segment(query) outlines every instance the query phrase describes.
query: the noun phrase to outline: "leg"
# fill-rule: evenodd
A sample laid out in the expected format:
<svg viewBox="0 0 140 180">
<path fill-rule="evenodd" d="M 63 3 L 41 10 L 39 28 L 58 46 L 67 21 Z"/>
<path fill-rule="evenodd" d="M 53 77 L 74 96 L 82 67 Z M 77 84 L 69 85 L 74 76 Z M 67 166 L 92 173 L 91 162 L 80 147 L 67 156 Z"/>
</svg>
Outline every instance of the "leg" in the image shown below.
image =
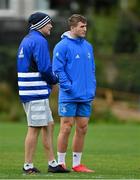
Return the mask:
<svg viewBox="0 0 140 180">
<path fill-rule="evenodd" d="M 74 121 L 73 117 L 62 117 L 61 120 L 60 129 L 58 137 L 58 145 L 57 143 L 58 148 L 58 152 L 63 153 L 65 153 L 67 149 L 68 144 L 68 140 L 71 130 L 72 126 L 74 122 Z"/>
<path fill-rule="evenodd" d="M 25 161 L 23 169 L 23 172 L 27 174 L 37 173 L 41 172 L 36 168 L 34 167 L 33 162 L 33 157 L 35 152 L 38 139 L 39 133 L 41 128 L 37 123 L 37 121 L 31 121 L 35 119 L 32 119 L 33 111 L 31 111 L 31 108 L 33 103 L 31 100 L 30 102 L 24 103 L 23 106 L 27 116 L 28 128 L 27 134 L 25 140 Z"/>
<path fill-rule="evenodd" d="M 86 117 L 76 117 L 76 128 L 75 133 L 73 139 L 73 167 L 72 169 L 76 172 L 94 172 L 93 170 L 89 169 L 85 166 L 81 164 L 81 157 L 84 145 L 84 141 L 87 130 L 88 124 L 88 118 Z"/>
<path fill-rule="evenodd" d="M 65 158 L 67 149 L 69 136 L 71 131 L 72 126 L 74 122 L 73 118 L 71 117 L 62 117 L 61 120 L 60 129 L 58 137 L 58 142 L 57 146 L 58 152 L 57 151 L 58 159 L 58 164 L 63 164 L 65 167 Z"/>
<path fill-rule="evenodd" d="M 49 159 L 48 168 L 48 172 L 57 173 L 66 173 L 70 172 L 70 171 L 63 167 L 59 165 L 58 164 L 55 159 L 53 148 L 53 132 L 54 124 L 53 122 L 49 122 L 48 125 L 49 126 L 43 127 L 42 128 L 42 132 L 41 130 L 42 136 L 42 140 L 44 147 L 46 155 L 47 156 L 48 154 L 48 161 Z"/>
<path fill-rule="evenodd" d="M 88 119 L 90 118 L 84 117 L 76 117 L 76 128 L 75 133 L 73 139 L 73 152 L 81 152 L 83 151 L 84 141 L 87 130 L 88 124 Z"/>
<path fill-rule="evenodd" d="M 35 127 L 28 127 L 28 130 L 25 141 L 25 163 L 31 163 L 33 162 L 33 158 L 35 151 L 37 143 L 39 133 L 40 129 L 41 128 Z"/>
<path fill-rule="evenodd" d="M 53 146 L 53 135 L 54 123 L 52 122 L 51 121 L 48 125 L 48 126 L 42 128 L 41 132 L 42 136 L 42 141 L 45 151 L 45 153 L 49 161 L 53 160 L 55 159 L 54 155 Z"/>
</svg>

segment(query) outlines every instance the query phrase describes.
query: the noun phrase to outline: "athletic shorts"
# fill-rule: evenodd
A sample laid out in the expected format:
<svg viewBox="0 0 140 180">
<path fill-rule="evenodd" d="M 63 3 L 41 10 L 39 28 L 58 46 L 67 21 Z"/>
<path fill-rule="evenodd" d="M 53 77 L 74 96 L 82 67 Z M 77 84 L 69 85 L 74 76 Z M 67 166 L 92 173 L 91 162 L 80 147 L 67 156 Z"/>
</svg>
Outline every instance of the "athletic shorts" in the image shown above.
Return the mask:
<svg viewBox="0 0 140 180">
<path fill-rule="evenodd" d="M 91 113 L 91 103 L 92 105 L 91 101 L 89 102 L 80 102 L 76 103 L 78 102 L 63 103 L 59 103 L 58 111 L 60 116 L 65 117 L 89 117 Z"/>
<path fill-rule="evenodd" d="M 48 99 L 45 99 L 41 100 L 37 100 L 24 103 L 23 104 L 24 109 L 26 113 L 28 126 L 37 127 L 43 126 L 47 126 L 49 122 L 53 122 L 52 113 L 49 106 L 49 101 Z"/>
</svg>

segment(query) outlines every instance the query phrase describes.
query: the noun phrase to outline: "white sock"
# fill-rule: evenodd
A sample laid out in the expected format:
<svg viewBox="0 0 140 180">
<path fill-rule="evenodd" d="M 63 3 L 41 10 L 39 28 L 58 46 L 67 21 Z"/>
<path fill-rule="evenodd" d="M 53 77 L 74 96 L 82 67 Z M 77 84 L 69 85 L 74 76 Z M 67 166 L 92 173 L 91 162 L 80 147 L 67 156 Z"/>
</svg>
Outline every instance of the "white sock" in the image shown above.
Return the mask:
<svg viewBox="0 0 140 180">
<path fill-rule="evenodd" d="M 80 152 L 73 152 L 73 167 L 76 166 L 78 166 L 80 164 L 81 160 L 82 153 Z"/>
<path fill-rule="evenodd" d="M 48 161 L 48 164 L 53 167 L 56 167 L 58 164 L 56 160 L 54 159 L 55 160 Z"/>
<path fill-rule="evenodd" d="M 66 153 L 63 153 L 57 152 L 58 160 L 58 164 L 64 164 L 65 166 L 65 159 Z"/>
<path fill-rule="evenodd" d="M 24 169 L 27 170 L 34 167 L 33 164 L 34 163 L 24 163 Z"/>
</svg>

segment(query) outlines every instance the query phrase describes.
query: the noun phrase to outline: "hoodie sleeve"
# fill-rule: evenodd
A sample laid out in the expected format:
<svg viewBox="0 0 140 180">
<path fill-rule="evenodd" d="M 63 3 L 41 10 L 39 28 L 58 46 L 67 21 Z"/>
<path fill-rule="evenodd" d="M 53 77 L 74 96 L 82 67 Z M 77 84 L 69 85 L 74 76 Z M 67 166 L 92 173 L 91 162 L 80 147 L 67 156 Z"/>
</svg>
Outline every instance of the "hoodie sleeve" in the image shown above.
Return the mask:
<svg viewBox="0 0 140 180">
<path fill-rule="evenodd" d="M 96 87 L 96 79 L 95 70 L 96 70 L 94 56 L 94 50 L 91 44 L 91 48 L 92 58 L 92 68 L 94 76 L 93 80 Z"/>
<path fill-rule="evenodd" d="M 64 43 L 62 44 L 61 42 L 57 44 L 54 49 L 53 54 L 53 69 L 54 73 L 58 76 L 60 85 L 60 89 L 61 87 L 64 91 L 69 92 L 71 91 L 72 85 L 71 81 L 68 76 L 65 70 L 65 69 L 67 62 L 66 53 L 67 55 L 67 47 Z"/>
<path fill-rule="evenodd" d="M 94 54 L 94 50 L 92 46 L 91 47 L 92 57 L 93 59 L 92 64 L 93 72 L 95 75 L 95 65 Z"/>
<path fill-rule="evenodd" d="M 34 51 L 34 57 L 36 61 L 38 68 L 38 70 L 41 74 L 43 78 L 48 84 L 53 85 L 51 84 L 56 84 L 58 82 L 58 78 L 52 71 L 52 66 L 51 64 L 49 51 L 47 40 L 36 43 Z"/>
</svg>

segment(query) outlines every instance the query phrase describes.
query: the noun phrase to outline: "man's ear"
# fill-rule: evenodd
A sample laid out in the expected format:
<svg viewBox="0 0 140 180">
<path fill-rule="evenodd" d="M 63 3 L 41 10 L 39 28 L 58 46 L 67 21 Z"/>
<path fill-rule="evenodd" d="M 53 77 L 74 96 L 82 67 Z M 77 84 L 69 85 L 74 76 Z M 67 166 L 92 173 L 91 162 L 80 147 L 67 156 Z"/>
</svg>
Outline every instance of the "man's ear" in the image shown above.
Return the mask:
<svg viewBox="0 0 140 180">
<path fill-rule="evenodd" d="M 76 26 L 71 26 L 70 29 L 72 32 L 73 30 L 75 27 Z"/>
</svg>

